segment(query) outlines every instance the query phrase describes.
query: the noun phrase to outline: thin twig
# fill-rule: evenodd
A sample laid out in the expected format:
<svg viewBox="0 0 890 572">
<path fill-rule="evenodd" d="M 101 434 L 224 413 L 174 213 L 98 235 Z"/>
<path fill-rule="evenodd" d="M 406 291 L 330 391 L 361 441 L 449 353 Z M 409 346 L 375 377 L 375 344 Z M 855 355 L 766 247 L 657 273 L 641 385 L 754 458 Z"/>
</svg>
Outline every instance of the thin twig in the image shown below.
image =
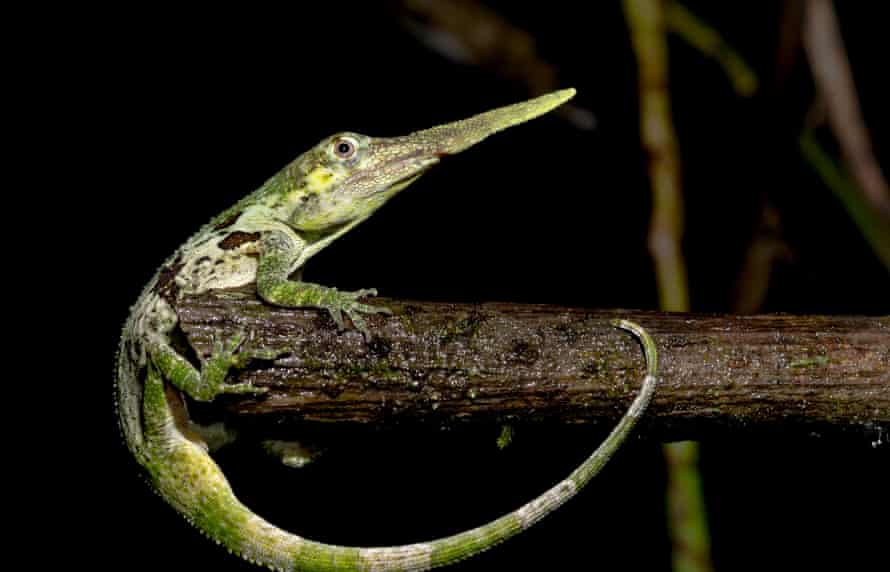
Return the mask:
<svg viewBox="0 0 890 572">
<path fill-rule="evenodd" d="M 525 85 L 529 93 L 536 95 L 551 92 L 559 87 L 559 68 L 540 55 L 535 37 L 530 33 L 510 22 L 495 10 L 476 0 L 438 0 L 433 2 L 420 0 L 403 0 L 398 3 L 401 24 L 429 49 L 453 62 L 479 67 L 507 80 Z M 560 107 L 554 112 L 580 130 L 595 129 L 596 119 L 592 112 L 574 101 Z"/>
<path fill-rule="evenodd" d="M 885 224 L 890 224 L 890 188 L 878 162 L 875 157 L 860 106 L 851 69 L 833 5 L 830 0 L 809 0 L 804 11 L 803 43 L 816 85 L 825 103 L 830 126 L 840 145 L 844 159 L 857 183 L 873 208 L 878 210 L 885 219 Z"/>
<path fill-rule="evenodd" d="M 793 257 L 792 250 L 783 238 L 779 211 L 764 199 L 764 203 L 761 207 L 760 221 L 755 230 L 745 255 L 745 259 L 736 281 L 732 309 L 736 314 L 753 314 L 760 311 L 766 298 L 774 268 L 780 263 L 790 261 Z"/>
<path fill-rule="evenodd" d="M 874 252 L 889 272 L 890 270 L 890 224 L 876 211 L 841 167 L 819 143 L 811 130 L 806 130 L 800 137 L 799 144 L 802 155 L 807 162 L 816 172 L 825 184 L 840 201 Z"/>
<path fill-rule="evenodd" d="M 755 94 L 759 86 L 759 81 L 756 74 L 745 61 L 723 38 L 717 30 L 699 18 L 676 0 L 667 3 L 665 12 L 666 24 L 669 30 L 720 65 L 736 92 L 741 96 L 749 97 Z"/>
</svg>

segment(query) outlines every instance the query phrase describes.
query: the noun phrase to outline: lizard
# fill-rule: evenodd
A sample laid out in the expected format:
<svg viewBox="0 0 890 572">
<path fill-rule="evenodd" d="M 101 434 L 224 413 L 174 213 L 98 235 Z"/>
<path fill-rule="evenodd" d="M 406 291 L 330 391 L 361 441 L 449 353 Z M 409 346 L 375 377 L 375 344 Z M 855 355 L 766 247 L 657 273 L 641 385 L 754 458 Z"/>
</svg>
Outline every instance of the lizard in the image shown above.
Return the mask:
<svg viewBox="0 0 890 572">
<path fill-rule="evenodd" d="M 255 283 L 258 296 L 266 303 L 284 307 L 312 307 L 329 313 L 340 332 L 345 329 L 344 314 L 367 340 L 371 336 L 364 314 L 388 313 L 388 309 L 368 304 L 364 297 L 377 295 L 373 289 L 348 292 L 300 280 L 305 262 L 365 219 L 446 156 L 463 151 L 495 133 L 549 112 L 575 95 L 575 89 L 565 89 L 401 137 L 378 138 L 347 132 L 330 136 L 294 160 L 256 190 L 208 222 L 162 265 L 134 303 L 124 326 L 117 354 L 115 404 L 124 441 L 157 493 L 205 535 L 247 560 L 280 571 L 417 571 L 445 565 L 476 554 L 524 530 L 568 500 L 596 474 L 627 437 L 649 403 L 656 384 L 657 356 L 655 344 L 643 327 L 622 319 L 613 324 L 632 333 L 642 343 L 648 370 L 637 397 L 604 442 L 566 478 L 524 506 L 490 522 L 450 536 L 403 546 L 354 547 L 323 544 L 281 530 L 257 515 L 239 501 L 187 412 L 188 400 L 209 401 L 222 394 L 261 393 L 267 389 L 226 381 L 227 373 L 247 365 L 253 359 L 274 359 L 282 352 L 252 346 L 247 331 L 214 341 L 210 355 L 188 357 L 177 337 L 177 317 L 171 302 L 180 296 Z"/>
</svg>

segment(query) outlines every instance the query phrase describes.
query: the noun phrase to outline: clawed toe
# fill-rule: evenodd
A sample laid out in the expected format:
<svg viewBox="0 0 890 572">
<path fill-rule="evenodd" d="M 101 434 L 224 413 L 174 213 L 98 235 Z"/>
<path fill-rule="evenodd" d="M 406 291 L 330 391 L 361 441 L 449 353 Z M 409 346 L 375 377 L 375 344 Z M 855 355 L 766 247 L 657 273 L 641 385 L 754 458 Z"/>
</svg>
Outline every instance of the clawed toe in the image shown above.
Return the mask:
<svg viewBox="0 0 890 572">
<path fill-rule="evenodd" d="M 344 313 L 351 321 L 355 329 L 362 333 L 365 339 L 370 339 L 371 335 L 366 322 L 362 314 L 392 314 L 388 308 L 366 304 L 358 301 L 360 298 L 377 295 L 377 290 L 372 288 L 349 292 L 343 292 L 332 290 L 330 298 L 325 301 L 323 308 L 327 310 L 339 330 L 345 330 Z"/>
</svg>

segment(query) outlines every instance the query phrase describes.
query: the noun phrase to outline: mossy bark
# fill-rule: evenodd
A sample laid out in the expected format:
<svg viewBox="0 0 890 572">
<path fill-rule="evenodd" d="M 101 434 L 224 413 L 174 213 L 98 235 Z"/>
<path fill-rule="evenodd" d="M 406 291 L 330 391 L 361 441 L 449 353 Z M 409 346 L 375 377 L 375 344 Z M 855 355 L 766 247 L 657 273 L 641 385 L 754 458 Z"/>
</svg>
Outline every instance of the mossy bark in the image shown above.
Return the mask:
<svg viewBox="0 0 890 572">
<path fill-rule="evenodd" d="M 653 334 L 660 352 L 660 383 L 642 429 L 660 439 L 693 438 L 712 435 L 715 430 L 855 431 L 884 435 L 890 427 L 890 317 L 761 315 L 757 316 L 704 315 L 616 310 L 607 311 L 505 303 L 457 304 L 375 299 L 374 303 L 392 308 L 393 316 L 368 316 L 372 337 L 368 342 L 356 330 L 338 332 L 330 318 L 316 310 L 274 308 L 258 300 L 249 288 L 184 298 L 176 305 L 184 334 L 198 356 L 209 354 L 213 340 L 246 329 L 251 344 L 288 352 L 274 361 L 257 362 L 231 379 L 270 389 L 267 395 L 230 397 L 224 401 L 227 411 L 240 417 L 297 418 L 302 422 L 352 424 L 541 421 L 612 424 L 632 399 L 645 373 L 642 352 L 633 337 L 612 327 L 608 321 L 621 316 L 638 322 Z"/>
</svg>

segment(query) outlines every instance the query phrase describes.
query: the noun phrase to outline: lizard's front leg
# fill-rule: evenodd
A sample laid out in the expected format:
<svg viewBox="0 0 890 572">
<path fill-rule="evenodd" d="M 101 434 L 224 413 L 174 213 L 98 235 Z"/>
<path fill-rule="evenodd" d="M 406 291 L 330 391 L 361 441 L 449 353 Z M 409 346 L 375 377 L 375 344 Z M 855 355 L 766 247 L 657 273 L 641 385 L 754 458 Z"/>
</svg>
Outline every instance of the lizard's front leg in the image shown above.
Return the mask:
<svg viewBox="0 0 890 572">
<path fill-rule="evenodd" d="M 257 290 L 260 297 L 271 304 L 287 307 L 311 307 L 327 310 L 340 330 L 344 328 L 343 314 L 345 313 L 352 321 L 355 327 L 368 339 L 370 334 L 362 313 L 390 313 L 389 309 L 359 302 L 359 298 L 366 296 L 376 296 L 376 289 L 365 289 L 352 292 L 347 292 L 313 283 L 290 280 L 289 275 L 301 253 L 301 247 L 280 231 L 270 231 L 263 236 L 261 246 L 262 250 L 257 271 Z"/>
</svg>

